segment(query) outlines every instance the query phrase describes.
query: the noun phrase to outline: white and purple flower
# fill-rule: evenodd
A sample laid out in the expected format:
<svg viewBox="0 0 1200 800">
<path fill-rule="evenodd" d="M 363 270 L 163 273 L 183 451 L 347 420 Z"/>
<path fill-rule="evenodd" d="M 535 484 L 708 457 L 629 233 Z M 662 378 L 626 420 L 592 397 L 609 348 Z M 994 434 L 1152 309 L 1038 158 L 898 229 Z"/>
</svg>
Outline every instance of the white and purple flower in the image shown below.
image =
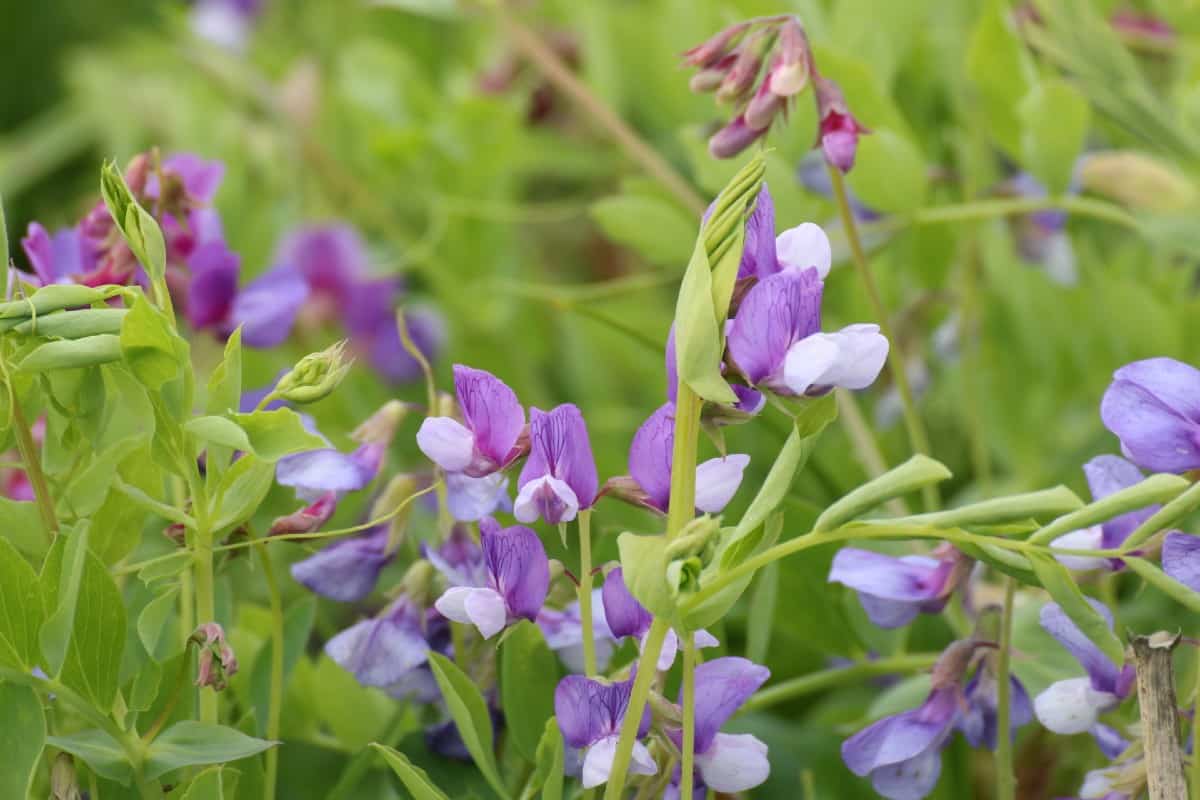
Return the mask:
<svg viewBox="0 0 1200 800">
<path fill-rule="evenodd" d="M 505 469 L 524 453 L 528 443 L 522 441 L 525 425 L 524 410 L 512 389 L 490 373 L 460 365 L 453 366 L 457 399 L 464 421 L 460 422 L 450 417 L 431 417 L 426 419 L 417 433 L 417 443 L 424 454 L 448 473 L 461 472 L 471 477 L 480 478 Z"/>
<path fill-rule="evenodd" d="M 873 551 L 848 547 L 842 549 L 835 555 L 828 578 L 829 582 L 840 583 L 856 591 L 864 610 L 871 621 L 882 628 L 897 628 L 908 624 L 920 613 L 939 614 L 950 597 L 969 575 L 972 561 L 952 546 L 946 545 L 935 550 L 933 557 L 914 555 L 896 557 Z"/>
<path fill-rule="evenodd" d="M 514 504 L 514 514 L 519 521 L 529 523 L 541 518 L 551 525 L 574 520 L 579 511 L 591 508 L 597 499 L 599 483 L 585 422 L 579 409 L 574 404 L 562 404 L 548 413 L 536 408 L 530 408 L 529 434 L 531 450 L 518 479 L 519 492 Z"/>
<path fill-rule="evenodd" d="M 608 573 L 603 584 L 601 596 L 607 628 L 617 641 L 627 637 L 633 637 L 638 643 L 639 651 L 644 647 L 645 640 L 653 621 L 653 615 L 637 601 L 629 591 L 623 579 L 623 568 L 617 567 Z M 675 660 L 678 649 L 678 635 L 674 629 L 669 629 L 660 650 L 656 666 L 659 671 L 669 670 Z M 693 633 L 693 644 L 699 648 L 719 646 L 718 640 L 705 630 L 698 630 Z"/>
<path fill-rule="evenodd" d="M 582 751 L 582 785 L 586 790 L 605 783 L 610 775 L 622 724 L 628 710 L 634 679 L 609 683 L 591 679 L 578 675 L 569 675 L 560 681 L 555 692 L 555 709 L 557 722 L 565 742 L 569 747 Z M 658 768 L 646 745 L 639 741 L 635 741 L 628 772 L 641 775 L 655 775 Z M 648 706 L 644 709 L 638 732 L 639 740 L 648 732 L 651 719 Z"/>
</svg>

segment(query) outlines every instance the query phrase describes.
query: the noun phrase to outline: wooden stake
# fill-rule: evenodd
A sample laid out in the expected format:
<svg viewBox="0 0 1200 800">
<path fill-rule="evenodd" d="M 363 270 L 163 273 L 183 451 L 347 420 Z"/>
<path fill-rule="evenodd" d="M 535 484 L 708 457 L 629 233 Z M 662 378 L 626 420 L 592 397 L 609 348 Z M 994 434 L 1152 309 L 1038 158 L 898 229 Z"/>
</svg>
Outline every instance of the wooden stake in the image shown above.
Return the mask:
<svg viewBox="0 0 1200 800">
<path fill-rule="evenodd" d="M 1172 652 L 1179 640 L 1179 635 L 1159 632 L 1148 636 L 1132 636 L 1132 645 L 1136 662 L 1137 686 L 1141 717 L 1145 740 L 1147 779 L 1150 800 L 1189 800 L 1182 753 L 1179 741 L 1178 707 L 1173 673 Z"/>
</svg>

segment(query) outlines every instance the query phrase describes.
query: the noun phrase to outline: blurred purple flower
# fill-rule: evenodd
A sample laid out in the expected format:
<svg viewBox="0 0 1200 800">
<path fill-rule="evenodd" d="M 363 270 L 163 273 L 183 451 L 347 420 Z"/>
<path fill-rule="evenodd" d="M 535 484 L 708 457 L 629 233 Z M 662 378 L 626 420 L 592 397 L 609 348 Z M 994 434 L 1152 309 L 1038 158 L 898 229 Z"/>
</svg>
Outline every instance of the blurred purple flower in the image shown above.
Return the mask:
<svg viewBox="0 0 1200 800">
<path fill-rule="evenodd" d="M 998 739 L 998 697 L 996 677 L 988 665 L 982 664 L 963 690 L 966 707 L 958 722 L 959 727 L 969 744 L 975 748 L 985 747 L 991 750 L 996 750 Z M 1010 675 L 1010 732 L 1015 736 L 1016 730 L 1034 719 L 1033 705 L 1023 685 L 1015 675 Z"/>
<path fill-rule="evenodd" d="M 383 568 L 394 556 L 386 551 L 389 534 L 387 525 L 382 525 L 355 536 L 336 541 L 309 558 L 294 563 L 291 567 L 292 578 L 318 594 L 342 602 L 357 602 L 371 593 Z"/>
<path fill-rule="evenodd" d="M 1123 454 L 1142 468 L 1156 472 L 1182 472 L 1200 468 L 1200 370 L 1171 358 L 1160 357 L 1133 362 L 1118 369 L 1103 397 L 1100 412 L 1104 425 L 1120 439 Z"/>
<path fill-rule="evenodd" d="M 583 751 L 582 782 L 584 788 L 589 789 L 606 782 L 610 774 L 622 723 L 627 712 L 634 678 L 619 682 L 608 683 L 589 679 L 579 675 L 569 675 L 560 681 L 555 692 L 555 709 L 557 721 L 565 742 L 570 747 Z M 635 741 L 629 770 L 632 774 L 653 775 L 657 772 L 657 766 L 647 747 L 640 741 Z M 638 731 L 639 739 L 647 733 L 650 723 L 650 709 L 646 707 Z"/>
<path fill-rule="evenodd" d="M 583 628 L 579 602 L 575 601 L 561 610 L 543 608 L 538 614 L 536 621 L 549 647 L 556 652 L 563 663 L 572 672 L 581 673 L 585 671 L 583 656 Z M 592 597 L 593 638 L 598 669 L 603 670 L 607 668 L 616 640 L 607 623 L 601 589 L 593 589 Z"/>
<path fill-rule="evenodd" d="M 609 572 L 604 582 L 601 594 L 605 620 L 609 629 L 616 641 L 630 636 L 637 640 L 639 651 L 643 649 L 653 618 L 649 611 L 643 607 L 629 591 L 623 579 L 623 569 L 618 566 Z M 678 649 L 678 635 L 673 628 L 668 630 L 660 650 L 656 666 L 659 672 L 670 669 L 675 660 Z M 698 648 L 705 648 L 719 645 L 719 641 L 704 629 L 693 632 L 693 643 Z"/>
<path fill-rule="evenodd" d="M 442 545 L 435 549 L 423 544 L 422 549 L 424 555 L 443 576 L 450 587 L 472 587 L 486 585 L 488 578 L 481 547 L 473 541 L 465 525 L 455 525 Z"/>
<path fill-rule="evenodd" d="M 356 230 L 349 225 L 331 224 L 304 227 L 293 231 L 284 238 L 277 251 L 275 261 L 292 265 L 298 270 L 311 288 L 314 298 L 326 301 L 332 308 L 348 314 L 352 312 L 348 305 L 357 286 L 369 278 L 369 260 L 365 244 Z"/>
<path fill-rule="evenodd" d="M 1067 533 L 1053 540 L 1051 547 L 1069 549 L 1111 549 L 1119 547 L 1139 525 L 1160 509 L 1157 504 L 1123 514 L 1104 523 Z M 1141 482 L 1145 478 L 1137 466 L 1117 456 L 1101 455 L 1084 464 L 1084 471 L 1094 500 L 1098 501 L 1116 492 Z M 1121 560 L 1096 557 L 1061 555 L 1054 558 L 1069 568 L 1079 570 L 1103 568 L 1116 569 L 1122 565 Z"/>
<path fill-rule="evenodd" d="M 574 404 L 562 404 L 547 413 L 531 406 L 529 427 L 531 450 L 518 479 L 519 492 L 514 504 L 514 513 L 519 522 L 530 523 L 541 517 L 551 525 L 574 520 L 579 511 L 589 509 L 594 505 L 599 487 L 597 473 L 585 422 L 579 409 Z"/>
<path fill-rule="evenodd" d="M 897 628 L 908 624 L 920 613 L 939 614 L 950 597 L 966 578 L 969 573 L 972 562 L 954 547 L 946 546 L 936 550 L 933 557 L 914 555 L 896 557 L 877 552 L 848 547 L 841 549 L 834 557 L 828 580 L 855 590 L 869 619 L 881 628 Z"/>
<path fill-rule="evenodd" d="M 95 269 L 97 254 L 89 241 L 82 235 L 77 227 L 59 229 L 51 236 L 40 223 L 31 222 L 21 243 L 28 259 L 42 286 L 67 281 L 73 276 L 89 273 Z"/>
<path fill-rule="evenodd" d="M 461 472 L 472 477 L 483 477 L 507 467 L 524 453 L 527 444 L 520 441 L 526 425 L 524 411 L 513 390 L 489 372 L 455 364 L 453 368 L 458 405 L 466 425 L 448 417 L 431 417 L 426 419 L 417 433 L 417 443 L 424 454 L 447 472 Z"/>
<path fill-rule="evenodd" d="M 400 684 L 408 673 L 426 662 L 429 650 L 423 627 L 424 611 L 415 605 L 407 596 L 402 595 L 375 618 L 361 621 L 335 635 L 325 644 L 325 652 L 335 663 L 353 674 L 362 685 L 385 688 Z"/>
<path fill-rule="evenodd" d="M 1167 534 L 1163 540 L 1161 558 L 1162 566 L 1167 575 L 1183 584 L 1196 592 L 1200 592 L 1200 537 L 1175 531 Z"/>
<path fill-rule="evenodd" d="M 213 44 L 231 51 L 240 52 L 246 48 L 250 34 L 261 13 L 264 0 L 197 0 L 192 8 L 191 17 L 191 26 L 194 33 L 199 37 Z"/>
<path fill-rule="evenodd" d="M 496 472 L 481 478 L 474 478 L 462 473 L 447 473 L 445 479 L 447 496 L 446 500 L 447 508 L 454 519 L 463 522 L 474 522 L 498 511 L 512 511 L 512 502 L 507 493 L 509 478 L 500 472 Z"/>
</svg>

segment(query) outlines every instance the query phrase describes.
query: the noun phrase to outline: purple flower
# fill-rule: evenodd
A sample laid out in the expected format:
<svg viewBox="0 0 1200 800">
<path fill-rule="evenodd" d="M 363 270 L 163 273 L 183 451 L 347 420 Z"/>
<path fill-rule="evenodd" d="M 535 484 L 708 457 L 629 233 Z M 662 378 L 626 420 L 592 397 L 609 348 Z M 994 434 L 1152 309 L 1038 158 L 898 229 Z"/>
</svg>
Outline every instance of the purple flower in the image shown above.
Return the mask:
<svg viewBox="0 0 1200 800">
<path fill-rule="evenodd" d="M 357 285 L 368 278 L 369 262 L 365 244 L 355 229 L 349 226 L 336 224 L 301 228 L 288 234 L 280 245 L 275 259 L 276 263 L 290 264 L 298 270 L 311 288 L 314 296 L 327 300 L 336 309 L 348 314 L 352 312 L 347 303 Z"/>
<path fill-rule="evenodd" d="M 638 641 L 639 651 L 644 648 L 645 639 L 651 626 L 653 616 L 630 593 L 623 579 L 623 568 L 617 567 L 607 574 L 602 589 L 602 603 L 608 628 L 616 640 L 631 636 Z M 661 647 L 656 666 L 659 671 L 668 671 L 674 662 L 678 649 L 678 635 L 674 629 L 670 629 Z M 702 629 L 693 633 L 693 644 L 698 648 L 718 646 L 719 642 L 709 633 Z"/>
<path fill-rule="evenodd" d="M 835 333 L 821 333 L 821 303 L 823 287 L 817 269 L 789 269 L 762 280 L 743 299 L 729 333 L 728 344 L 730 354 L 742 373 L 752 385 L 787 395 L 821 394 L 836 386 L 852 389 L 866 388 L 876 379 L 887 357 L 889 344 L 875 324 L 853 324 Z"/>
<path fill-rule="evenodd" d="M 856 590 L 868 618 L 882 628 L 897 628 L 908 624 L 920 613 L 940 613 L 950 596 L 970 572 L 971 561 L 953 547 L 939 548 L 934 557 L 911 555 L 895 557 L 873 551 L 846 547 L 835 554 L 828 580 Z"/>
<path fill-rule="evenodd" d="M 832 81 L 817 75 L 814 80 L 820 120 L 818 138 L 826 162 L 844 174 L 851 170 L 854 164 L 859 136 L 870 132 L 859 123 L 849 111 L 840 88 Z"/>
<path fill-rule="evenodd" d="M 314 555 L 291 565 L 291 573 L 294 579 L 316 593 L 341 602 L 357 602 L 371 593 L 382 569 L 394 555 L 386 552 L 388 537 L 388 525 L 382 525 L 359 535 L 334 542 Z"/>
<path fill-rule="evenodd" d="M 966 708 L 959 720 L 958 725 L 970 745 L 975 748 L 985 747 L 991 750 L 996 750 L 998 737 L 998 722 L 997 718 L 998 698 L 996 676 L 986 662 L 978 670 L 966 686 L 964 692 Z M 1014 675 L 1010 675 L 1010 732 L 1014 736 L 1018 728 L 1032 721 L 1034 716 L 1032 703 L 1023 685 Z"/>
<path fill-rule="evenodd" d="M 543 608 L 538 614 L 536 621 L 544 636 L 548 646 L 557 653 L 560 659 L 570 671 L 580 673 L 585 671 L 583 655 L 583 625 L 578 601 L 574 601 L 561 610 Z M 593 638 L 598 669 L 605 670 L 617 641 L 608 626 L 600 589 L 593 589 L 592 596 Z"/>
<path fill-rule="evenodd" d="M 641 503 L 665 514 L 669 503 L 673 454 L 674 404 L 668 402 L 655 411 L 636 432 L 631 443 L 628 465 L 630 474 L 643 494 L 639 499 Z M 703 462 L 696 467 L 695 502 L 696 508 L 705 513 L 717 513 L 727 505 L 740 485 L 749 456 L 733 454 Z"/>
<path fill-rule="evenodd" d="M 763 394 L 750 387 L 734 383 L 731 387 L 738 399 L 734 406 L 706 405 L 706 422 L 718 425 L 743 423 L 755 416 L 765 407 L 766 399 Z M 675 344 L 675 333 L 673 324 L 668 335 L 665 351 L 665 368 L 667 380 L 667 399 L 672 405 L 676 402 L 678 387 L 677 360 Z M 720 364 L 721 372 L 725 373 L 726 365 Z M 726 327 L 727 333 L 732 323 L 727 320 Z"/>
<path fill-rule="evenodd" d="M 449 417 L 432 417 L 425 420 L 417 434 L 417 443 L 423 453 L 447 472 L 462 472 L 472 477 L 483 477 L 506 467 L 522 455 L 524 448 L 520 440 L 525 427 L 524 411 L 515 394 L 507 385 L 490 373 L 457 364 L 453 367 L 458 404 L 464 418 L 465 425 Z"/>
<path fill-rule="evenodd" d="M 219 160 L 207 160 L 194 153 L 186 152 L 177 152 L 162 160 L 162 171 L 168 177 L 177 179 L 182 185 L 188 205 L 209 205 L 214 199 L 225 172 L 225 166 Z M 161 194 L 159 175 L 152 170 L 146 174 L 145 196 L 158 199 Z"/>
<path fill-rule="evenodd" d="M 369 442 L 361 445 L 349 455 L 332 448 L 327 448 L 297 453 L 281 458 L 276 464 L 276 480 L 281 485 L 293 487 L 300 498 L 312 503 L 327 492 L 342 493 L 361 490 L 371 483 L 378 473 L 387 443 Z"/>
<path fill-rule="evenodd" d="M 51 236 L 43 226 L 36 222 L 31 222 L 21 243 L 28 259 L 42 285 L 66 281 L 72 276 L 93 272 L 96 265 L 96 252 L 88 240 L 82 236 L 77 227 L 59 229 Z"/>
<path fill-rule="evenodd" d="M 225 49 L 236 52 L 244 50 L 253 27 L 261 11 L 262 2 L 258 0 L 198 0 L 192 8 L 191 17 L 192 30 L 197 36 Z"/>
<path fill-rule="evenodd" d="M 1163 540 L 1161 559 L 1163 570 L 1169 576 L 1195 591 L 1200 593 L 1200 537 L 1176 531 L 1167 534 Z"/>
<path fill-rule="evenodd" d="M 218 239 L 206 243 L 197 248 L 188 261 L 192 274 L 187 294 L 186 314 L 190 325 L 196 329 L 225 326 L 237 294 L 240 258 L 228 248 L 224 242 Z"/>
<path fill-rule="evenodd" d="M 450 587 L 468 587 L 481 586 L 487 583 L 488 577 L 482 549 L 472 538 L 466 527 L 462 525 L 455 525 L 443 544 L 437 549 L 429 548 L 426 544 L 422 546 L 423 554 L 444 577 Z"/>
<path fill-rule="evenodd" d="M 585 789 L 595 787 L 606 782 L 610 774 L 622 723 L 627 712 L 634 678 L 621 682 L 607 683 L 590 679 L 577 675 L 569 675 L 560 681 L 555 692 L 555 708 L 557 721 L 565 742 L 570 747 L 584 751 L 582 769 L 582 783 Z M 651 775 L 657 773 L 657 766 L 644 743 L 635 741 L 629 771 L 634 774 Z M 648 706 L 644 711 L 638 733 L 639 738 L 645 735 L 650 726 L 650 711 Z"/>
<path fill-rule="evenodd" d="M 463 473 L 447 473 L 445 477 L 447 493 L 447 508 L 456 521 L 474 522 L 497 511 L 512 511 L 512 502 L 507 493 L 509 478 L 502 473 L 498 472 L 481 478 L 473 478 Z"/>
<path fill-rule="evenodd" d="M 820 279 L 826 277 L 831 269 L 832 255 L 830 242 L 821 227 L 811 222 L 806 222 L 785 231 L 776 236 L 774 204 L 765 181 L 756 199 L 755 206 L 746 223 L 744 245 L 738 273 L 738 279 L 756 278 L 762 280 L 785 270 L 816 268 Z M 715 199 L 702 218 L 706 222 L 716 203 Z"/>
<path fill-rule="evenodd" d="M 770 766 L 767 757 L 767 745 L 751 734 L 725 734 L 719 732 L 720 728 L 769 678 L 769 670 L 746 659 L 737 657 L 723 657 L 698 665 L 695 670 L 695 722 L 694 757 L 697 789 L 701 785 L 717 792 L 730 794 L 747 791 L 761 784 L 769 776 Z M 681 744 L 682 731 L 669 731 L 676 743 Z M 683 702 L 681 689 L 679 703 Z"/>
<path fill-rule="evenodd" d="M 1066 549 L 1111 549 L 1119 547 L 1137 527 L 1159 509 L 1160 505 L 1153 505 L 1142 509 L 1128 512 L 1106 522 L 1084 529 L 1073 531 L 1056 538 L 1050 546 Z M 1143 475 L 1137 466 L 1117 456 L 1101 455 L 1084 464 L 1084 471 L 1094 500 L 1099 500 L 1143 481 Z M 1121 566 L 1120 560 L 1097 557 L 1062 555 L 1055 558 L 1071 569 L 1083 570 L 1101 568 L 1115 569 Z"/>
<path fill-rule="evenodd" d="M 514 514 L 519 521 L 530 524 L 540 517 L 550 524 L 573 521 L 579 511 L 589 509 L 595 502 L 599 486 L 596 468 L 584 419 L 574 404 L 562 404 L 548 413 L 534 407 L 530 409 L 530 454 L 518 478 L 519 492 L 514 505 Z"/>
<path fill-rule="evenodd" d="M 1034 709 L 1039 720 L 1046 728 L 1057 733 L 1072 734 L 1088 731 L 1096 725 L 1099 715 L 1118 706 L 1132 691 L 1134 676 L 1133 665 L 1116 665 L 1089 639 L 1076 626 L 1057 604 L 1049 603 L 1040 610 L 1040 623 L 1086 670 L 1088 676 L 1058 681 L 1050 686 L 1035 698 Z M 1113 623 L 1111 613 L 1099 602 L 1089 598 L 1088 602 L 1103 616 L 1111 629 Z"/>
<path fill-rule="evenodd" d="M 504 529 L 490 516 L 480 522 L 480 532 L 486 581 L 471 585 L 453 585 L 436 602 L 436 607 L 442 615 L 455 622 L 474 624 L 485 639 L 491 638 L 511 622 L 522 618 L 534 621 L 544 602 L 549 587 L 549 564 L 543 545 L 535 532 L 523 526 L 514 526 Z"/>
<path fill-rule="evenodd" d="M 1155 472 L 1183 472 L 1200 467 L 1200 370 L 1171 358 L 1160 357 L 1134 362 L 1115 371 L 1113 381 L 1106 391 L 1101 404 L 1101 417 L 1106 427 L 1119 438 L 1124 455 L 1143 468 Z"/>
<path fill-rule="evenodd" d="M 298 271 L 287 265 L 280 265 L 257 277 L 241 289 L 233 300 L 224 327 L 226 334 L 240 325 L 243 329 L 242 339 L 247 346 L 264 349 L 278 346 L 287 340 L 300 310 L 309 296 L 309 288 Z"/>
<path fill-rule="evenodd" d="M 397 383 L 413 380 L 422 374 L 420 365 L 404 347 L 399 334 L 394 305 L 390 293 L 376 295 L 376 299 L 364 305 L 350 305 L 354 310 L 354 317 L 346 321 L 355 350 L 364 354 L 371 366 L 386 380 Z M 422 305 L 406 308 L 405 320 L 412 342 L 426 358 L 432 361 L 443 346 L 446 336 L 444 319 L 436 310 Z M 361 296 L 374 282 L 360 285 L 354 296 Z M 372 315 L 372 309 L 386 298 L 387 306 Z"/>
<path fill-rule="evenodd" d="M 403 594 L 377 617 L 359 622 L 331 638 L 325 646 L 325 652 L 335 663 L 354 674 L 362 685 L 387 688 L 400 683 L 408 673 L 426 662 L 429 648 L 423 628 L 424 611 L 416 606 Z"/>
</svg>

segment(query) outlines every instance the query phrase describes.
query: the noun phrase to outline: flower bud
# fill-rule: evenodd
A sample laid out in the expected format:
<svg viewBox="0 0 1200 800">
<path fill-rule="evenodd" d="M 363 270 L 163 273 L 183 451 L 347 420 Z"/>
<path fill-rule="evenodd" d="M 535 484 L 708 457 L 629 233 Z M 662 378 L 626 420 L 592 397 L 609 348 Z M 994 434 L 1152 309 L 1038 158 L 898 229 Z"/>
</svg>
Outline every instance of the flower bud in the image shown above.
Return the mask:
<svg viewBox="0 0 1200 800">
<path fill-rule="evenodd" d="M 697 93 L 706 93 L 716 91 L 721 85 L 736 59 L 735 55 L 729 55 L 712 66 L 697 73 L 689 81 L 689 90 Z"/>
<path fill-rule="evenodd" d="M 777 113 L 785 107 L 786 101 L 785 97 L 775 92 L 773 88 L 773 78 L 770 76 L 762 83 L 748 104 L 743 115 L 746 124 L 749 128 L 759 131 L 765 131 L 772 123 Z"/>
<path fill-rule="evenodd" d="M 272 393 L 278 398 L 299 404 L 305 404 L 315 402 L 331 394 L 341 382 L 347 373 L 352 362 L 344 359 L 346 342 L 343 340 L 322 351 L 304 356 L 276 385 Z"/>
<path fill-rule="evenodd" d="M 729 48 L 749 27 L 749 22 L 742 22 L 728 27 L 701 44 L 686 51 L 683 55 L 685 63 L 691 66 L 705 68 L 711 66 L 726 56 Z"/>
<path fill-rule="evenodd" d="M 736 59 L 730 68 L 717 92 L 717 99 L 721 102 L 735 102 L 744 97 L 753 87 L 758 77 L 762 64 L 760 49 L 762 38 L 759 34 L 745 41 L 738 50 Z"/>
<path fill-rule="evenodd" d="M 279 517 L 274 520 L 268 534 L 269 536 L 304 533 L 310 533 L 319 529 L 333 514 L 336 509 L 337 499 L 337 492 L 329 491 L 321 495 L 315 502 L 288 515 Z"/>
<path fill-rule="evenodd" d="M 352 439 L 365 444 L 370 443 L 389 444 L 393 438 L 396 430 L 408 413 L 408 406 L 397 400 L 391 400 L 384 404 L 370 417 L 358 426 L 351 435 Z"/>
<path fill-rule="evenodd" d="M 814 82 L 817 94 L 818 108 L 820 117 L 819 142 L 826 161 L 844 174 L 853 167 L 859 135 L 869 133 L 849 112 L 840 89 L 835 82 L 816 75 Z"/>
<path fill-rule="evenodd" d="M 1196 192 L 1191 183 L 1159 160 L 1147 155 L 1132 151 L 1107 151 L 1089 154 L 1079 167 L 1079 178 L 1083 188 L 1111 198 L 1132 209 L 1159 212 L 1183 211 L 1195 201 Z"/>
<path fill-rule="evenodd" d="M 418 490 L 418 483 L 415 477 L 409 474 L 399 474 L 394 476 L 374 502 L 370 511 L 370 519 L 378 519 L 393 513 Z M 410 503 L 390 518 L 388 542 L 386 552 L 393 553 L 398 549 L 406 533 L 413 504 Z"/>
<path fill-rule="evenodd" d="M 779 56 L 768 77 L 772 92 L 783 97 L 790 97 L 802 91 L 807 86 L 809 77 L 809 57 L 806 37 L 798 20 L 792 16 L 782 24 L 780 31 L 780 43 Z"/>
<path fill-rule="evenodd" d="M 218 623 L 210 622 L 200 625 L 189 639 L 200 647 L 198 674 L 195 685 L 199 687 L 210 686 L 216 691 L 220 691 L 227 687 L 227 679 L 238 672 L 238 662 L 232 649 L 227 643 L 223 629 Z"/>
<path fill-rule="evenodd" d="M 754 129 L 747 124 L 744 116 L 738 116 L 729 122 L 709 139 L 709 150 L 711 155 L 720 159 L 733 157 L 744 150 L 765 133 L 767 129 Z"/>
<path fill-rule="evenodd" d="M 437 573 L 431 562 L 425 559 L 417 559 L 408 569 L 401 580 L 400 592 L 422 607 L 428 607 L 436 598 L 434 590 L 434 579 Z"/>
</svg>

